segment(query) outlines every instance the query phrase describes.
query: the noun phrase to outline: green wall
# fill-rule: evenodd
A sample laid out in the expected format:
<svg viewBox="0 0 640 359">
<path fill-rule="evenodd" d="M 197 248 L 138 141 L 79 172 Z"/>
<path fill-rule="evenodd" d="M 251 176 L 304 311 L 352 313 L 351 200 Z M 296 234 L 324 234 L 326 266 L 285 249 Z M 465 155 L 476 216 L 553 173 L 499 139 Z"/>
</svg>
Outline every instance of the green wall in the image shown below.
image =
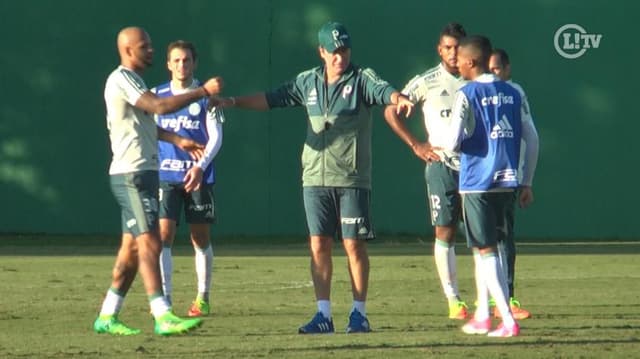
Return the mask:
<svg viewBox="0 0 640 359">
<path fill-rule="evenodd" d="M 512 56 L 514 79 L 523 85 L 529 95 L 541 140 L 540 160 L 534 184 L 536 202 L 532 208 L 518 213 L 518 235 L 530 238 L 640 238 L 639 227 L 631 224 L 633 205 L 639 197 L 634 191 L 638 146 L 633 137 L 640 127 L 630 104 L 634 103 L 636 46 L 634 18 L 640 11 L 637 1 L 538 1 L 488 2 L 370 1 L 184 1 L 61 1 L 28 0 L 0 2 L 2 45 L 0 56 L 0 192 L 3 203 L 0 210 L 0 232 L 24 232 L 118 234 L 119 212 L 109 189 L 107 172 L 110 156 L 102 95 L 105 78 L 118 63 L 114 36 L 125 25 L 141 25 L 149 31 L 156 49 L 155 64 L 144 76 L 149 86 L 165 81 L 164 50 L 168 42 L 180 38 L 194 41 L 200 50 L 199 76 L 224 75 L 227 95 L 245 94 L 270 88 L 319 63 L 316 51 L 316 30 L 330 18 L 347 24 L 353 39 L 353 62 L 373 68 L 384 78 L 400 88 L 413 76 L 436 64 L 435 45 L 439 31 L 449 21 L 461 21 L 469 32 L 489 35 L 495 46 L 507 49 Z M 216 190 L 219 218 L 213 235 L 304 235 L 306 229 L 302 206 L 299 158 L 306 126 L 303 108 L 261 113 L 228 109 L 223 144 L 217 163 L 219 178 Z M 387 127 L 379 110 L 375 112 L 373 213 L 377 232 L 423 235 L 430 233 L 422 178 L 423 166 Z M 553 37 L 560 25 L 578 23 L 590 33 L 603 34 L 599 46 L 572 60 L 561 57 L 554 48 Z M 414 116 L 409 124 L 416 134 L 422 132 L 421 118 Z"/>
</svg>

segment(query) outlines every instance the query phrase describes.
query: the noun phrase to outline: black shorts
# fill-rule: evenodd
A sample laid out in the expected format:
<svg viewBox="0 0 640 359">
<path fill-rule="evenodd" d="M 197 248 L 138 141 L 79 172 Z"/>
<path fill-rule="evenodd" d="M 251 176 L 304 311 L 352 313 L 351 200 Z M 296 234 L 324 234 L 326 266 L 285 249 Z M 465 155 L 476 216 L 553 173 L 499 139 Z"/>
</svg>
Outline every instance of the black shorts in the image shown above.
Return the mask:
<svg viewBox="0 0 640 359">
<path fill-rule="evenodd" d="M 464 220 L 468 247 L 484 248 L 497 246 L 498 242 L 507 238 L 513 230 L 513 210 L 515 203 L 515 195 L 513 191 L 506 192 L 496 192 L 462 193 Z"/>
<path fill-rule="evenodd" d="M 215 223 L 216 217 L 215 204 L 215 200 L 213 192 L 213 184 L 201 184 L 199 190 L 189 193 L 185 191 L 183 183 L 172 183 L 162 181 L 160 185 L 159 197 L 160 201 L 160 207 L 159 214 L 160 218 L 165 218 L 173 220 L 179 223 L 182 212 L 184 211 L 186 222 L 190 224 L 206 224 Z"/>
</svg>

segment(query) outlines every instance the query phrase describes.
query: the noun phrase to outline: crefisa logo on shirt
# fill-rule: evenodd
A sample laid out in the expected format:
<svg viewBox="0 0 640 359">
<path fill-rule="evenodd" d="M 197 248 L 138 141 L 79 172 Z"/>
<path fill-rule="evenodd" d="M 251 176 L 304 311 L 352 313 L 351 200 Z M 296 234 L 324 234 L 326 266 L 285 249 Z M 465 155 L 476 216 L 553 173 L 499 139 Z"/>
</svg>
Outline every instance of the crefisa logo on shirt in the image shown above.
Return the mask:
<svg viewBox="0 0 640 359">
<path fill-rule="evenodd" d="M 575 59 L 582 56 L 590 49 L 596 49 L 599 47 L 603 34 L 589 33 L 581 26 L 577 24 L 566 24 L 558 28 L 554 36 L 554 46 L 559 55 L 568 59 Z"/>
</svg>

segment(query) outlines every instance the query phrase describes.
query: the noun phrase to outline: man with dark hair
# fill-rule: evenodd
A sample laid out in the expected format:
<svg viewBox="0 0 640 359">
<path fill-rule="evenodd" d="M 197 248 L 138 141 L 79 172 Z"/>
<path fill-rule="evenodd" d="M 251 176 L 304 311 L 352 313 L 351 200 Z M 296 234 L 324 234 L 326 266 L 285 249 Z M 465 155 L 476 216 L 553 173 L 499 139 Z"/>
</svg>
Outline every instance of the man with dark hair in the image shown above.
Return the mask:
<svg viewBox="0 0 640 359">
<path fill-rule="evenodd" d="M 458 189 L 459 154 L 455 151 L 432 150 L 430 146 L 439 147 L 449 123 L 455 93 L 465 82 L 459 75 L 457 65 L 457 50 L 459 40 L 466 35 L 464 28 L 459 23 L 449 23 L 443 29 L 440 34 L 437 50 L 441 61 L 438 65 L 411 79 L 402 91 L 414 103 L 422 105 L 424 121 L 428 142 L 421 143 L 410 133 L 401 119 L 397 116 L 393 104 L 385 109 L 385 118 L 394 131 L 411 148 L 418 157 L 426 161 L 425 176 L 428 206 L 430 207 L 431 223 L 434 227 L 435 239 L 433 248 L 436 267 L 444 293 L 448 302 L 448 318 L 464 320 L 467 316 L 467 305 L 460 297 L 458 286 L 455 250 L 455 241 L 456 229 L 461 218 L 461 201 Z"/>
<path fill-rule="evenodd" d="M 332 249 L 334 236 L 341 234 L 347 258 L 353 297 L 353 303 L 346 332 L 351 334 L 371 331 L 365 307 L 368 290 L 370 268 L 366 242 L 375 237 L 370 217 L 371 167 L 372 105 L 396 104 L 399 112 L 410 113 L 413 103 L 376 74 L 372 69 L 359 67 L 351 62 L 351 38 L 344 25 L 334 22 L 328 22 L 321 27 L 318 33 L 318 53 L 324 64 L 298 74 L 295 79 L 270 91 L 247 96 L 213 99 L 211 103 L 263 111 L 283 107 L 305 106 L 308 117 L 308 128 L 302 156 L 303 198 L 309 233 L 309 242 L 311 258 L 311 270 L 318 310 L 312 320 L 298 329 L 299 334 L 321 334 L 334 332 L 331 310 Z"/>
<path fill-rule="evenodd" d="M 503 265 L 506 269 L 509 301 L 512 313 L 517 320 L 526 319 L 531 317 L 531 313 L 521 307 L 520 303 L 515 297 L 514 291 L 515 269 L 516 256 L 515 235 L 513 228 L 503 241 L 499 242 L 498 247 L 500 255 Z M 506 51 L 502 49 L 494 49 L 490 57 L 489 66 L 490 71 L 501 79 L 517 89 L 521 96 L 524 114 L 533 125 L 533 120 L 528 99 L 522 87 L 511 80 L 511 69 L 509 57 Z M 533 200 L 533 193 L 531 187 L 532 183 L 521 182 L 517 193 L 518 203 L 521 208 L 525 208 L 529 206 Z M 536 134 L 531 140 L 534 141 L 536 160 L 527 162 L 531 166 L 535 166 L 537 161 L 538 138 Z M 515 217 L 515 204 L 510 208 L 514 209 L 510 215 L 511 218 L 510 223 L 513 225 Z M 535 168 L 530 168 L 526 170 L 532 174 Z M 523 172 L 522 166 L 523 162 L 521 157 L 520 172 Z M 495 311 L 495 315 L 499 315 L 499 311 Z"/>
<path fill-rule="evenodd" d="M 508 224 L 509 209 L 513 204 L 513 192 L 519 187 L 518 172 L 521 142 L 523 138 L 528 144 L 535 133 L 533 125 L 524 115 L 521 96 L 515 88 L 489 72 L 488 62 L 492 49 L 490 41 L 484 36 L 470 36 L 460 40 L 458 56 L 458 68 L 462 77 L 471 81 L 461 88 L 456 95 L 449 134 L 443 144 L 444 149 L 460 150 L 460 177 L 459 188 L 463 201 L 463 213 L 468 246 L 473 249 L 478 305 L 473 318 L 462 327 L 463 332 L 470 334 L 487 334 L 493 337 L 508 337 L 520 335 L 520 328 L 513 316 L 506 298 L 506 280 L 497 254 L 497 245 L 513 229 Z M 492 332 L 489 312 L 489 295 L 494 299 L 503 322 Z M 531 161 L 534 157 L 530 146 L 525 146 L 524 162 Z M 533 174 L 525 170 L 531 166 L 524 165 L 523 182 L 529 182 Z"/>
<path fill-rule="evenodd" d="M 187 314 L 191 317 L 207 315 L 211 312 L 209 298 L 212 276 L 213 252 L 210 240 L 210 225 L 215 222 L 216 215 L 213 189 L 215 181 L 215 171 L 213 160 L 222 145 L 222 126 L 224 115 L 221 109 L 217 108 L 207 111 L 207 99 L 203 98 L 175 112 L 156 116 L 157 125 L 161 128 L 201 143 L 206 143 L 203 158 L 195 162 L 181 149 L 169 143 L 159 142 L 160 182 L 160 203 L 159 216 L 160 238 L 163 244 L 160 260 L 164 293 L 170 303 L 172 291 L 172 247 L 176 234 L 176 229 L 183 211 L 189 227 L 190 238 L 194 249 L 198 292 Z M 200 86 L 200 81 L 194 78 L 194 72 L 197 66 L 197 55 L 195 47 L 192 43 L 179 40 L 169 44 L 167 50 L 167 66 L 172 80 L 151 90 L 161 98 L 189 92 Z"/>
</svg>

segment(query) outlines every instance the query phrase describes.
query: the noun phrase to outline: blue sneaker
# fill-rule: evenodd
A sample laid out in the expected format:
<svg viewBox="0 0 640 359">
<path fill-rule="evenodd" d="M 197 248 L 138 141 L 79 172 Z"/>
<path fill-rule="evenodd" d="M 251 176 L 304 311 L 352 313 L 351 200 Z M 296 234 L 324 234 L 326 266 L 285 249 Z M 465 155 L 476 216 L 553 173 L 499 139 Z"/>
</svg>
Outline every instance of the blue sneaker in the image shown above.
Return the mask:
<svg viewBox="0 0 640 359">
<path fill-rule="evenodd" d="M 324 317 L 324 316 L 321 312 L 317 312 L 310 322 L 303 326 L 298 329 L 298 334 L 327 334 L 334 333 L 334 327 L 332 319 Z"/>
<path fill-rule="evenodd" d="M 366 333 L 371 331 L 370 325 L 368 319 L 364 316 L 357 310 L 353 310 L 349 317 L 349 323 L 346 329 L 346 334 L 353 333 Z"/>
</svg>

